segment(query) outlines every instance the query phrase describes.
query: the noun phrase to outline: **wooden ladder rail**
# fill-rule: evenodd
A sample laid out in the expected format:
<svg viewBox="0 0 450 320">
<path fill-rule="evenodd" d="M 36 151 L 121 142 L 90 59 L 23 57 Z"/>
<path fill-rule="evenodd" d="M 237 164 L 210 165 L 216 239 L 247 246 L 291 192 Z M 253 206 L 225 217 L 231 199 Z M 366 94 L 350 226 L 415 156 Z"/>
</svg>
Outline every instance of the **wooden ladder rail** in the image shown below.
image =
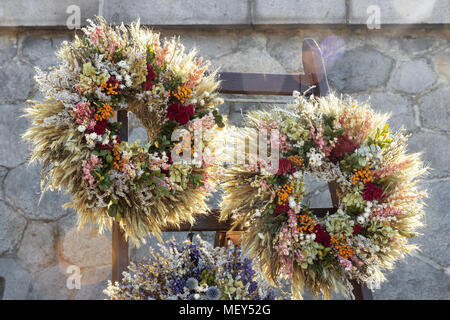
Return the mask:
<svg viewBox="0 0 450 320">
<path fill-rule="evenodd" d="M 304 93 L 309 89 L 307 95 L 323 96 L 328 95 L 329 89 L 325 66 L 320 49 L 315 40 L 307 38 L 303 40 L 302 53 L 302 61 L 304 74 L 278 74 L 225 72 L 219 73 L 220 85 L 219 92 L 226 94 L 269 95 L 281 95 L 290 96 L 294 90 Z M 184 232 L 216 231 L 214 246 L 225 246 L 226 232 L 232 228 L 232 221 L 219 221 L 220 210 L 211 210 L 208 215 L 201 215 L 193 226 L 187 223 L 178 227 L 168 227 L 163 231 Z M 112 282 L 120 281 L 122 272 L 127 270 L 129 259 L 128 244 L 118 223 L 114 221 L 112 228 Z M 328 184 L 333 206 L 329 208 L 311 208 L 315 215 L 324 216 L 327 212 L 331 214 L 337 212 L 338 200 L 335 183 L 331 182 Z M 372 300 L 372 294 L 369 289 L 353 281 L 353 290 L 356 300 Z M 122 141 L 128 141 L 128 120 L 126 111 L 118 111 L 118 119 L 122 124 L 120 135 Z"/>
</svg>

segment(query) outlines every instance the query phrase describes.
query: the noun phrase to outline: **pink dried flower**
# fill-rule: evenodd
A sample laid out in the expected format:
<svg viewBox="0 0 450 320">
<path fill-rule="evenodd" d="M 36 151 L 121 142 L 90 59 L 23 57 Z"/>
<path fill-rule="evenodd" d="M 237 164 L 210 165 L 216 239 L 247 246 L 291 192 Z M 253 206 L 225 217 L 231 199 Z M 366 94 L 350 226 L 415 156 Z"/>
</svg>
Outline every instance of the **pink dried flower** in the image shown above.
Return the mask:
<svg viewBox="0 0 450 320">
<path fill-rule="evenodd" d="M 380 169 L 373 170 L 372 173 L 376 178 L 381 178 L 394 175 L 399 171 L 405 166 L 411 163 L 411 160 L 405 160 L 401 162 L 396 164 L 389 163 L 384 167 Z"/>
<path fill-rule="evenodd" d="M 398 215 L 402 213 L 401 209 L 394 207 L 391 206 L 387 204 L 383 204 L 381 205 L 376 207 L 371 210 L 370 215 L 371 218 L 378 217 L 387 217 L 394 216 Z"/>
<path fill-rule="evenodd" d="M 90 186 L 92 186 L 95 182 L 95 180 L 91 173 L 91 171 L 95 169 L 95 167 L 100 167 L 102 164 L 102 159 L 91 153 L 89 157 L 86 159 L 82 161 L 82 169 L 84 176 L 83 175 L 83 180 L 87 180 Z"/>
<path fill-rule="evenodd" d="M 342 256 L 338 255 L 337 257 L 339 262 L 344 268 L 347 271 L 351 271 L 353 268 L 353 266 L 350 260 L 343 258 Z"/>
<path fill-rule="evenodd" d="M 426 197 L 428 196 L 427 192 L 411 192 L 407 194 L 401 194 L 389 197 L 387 200 L 389 202 L 399 200 L 410 200 L 419 198 Z"/>
<path fill-rule="evenodd" d="M 165 42 L 163 48 L 159 47 L 161 46 L 155 47 L 156 61 L 155 63 L 157 67 L 161 66 L 165 59 L 169 51 L 169 42 Z"/>
<path fill-rule="evenodd" d="M 188 80 L 185 84 L 187 88 L 191 89 L 195 87 L 196 86 L 203 75 L 207 68 L 205 67 L 203 67 L 196 70 L 190 74 L 188 76 Z"/>
<path fill-rule="evenodd" d="M 75 121 L 76 123 L 81 125 L 82 124 L 88 123 L 91 119 L 93 115 L 94 112 L 92 108 L 90 108 L 90 104 L 88 101 L 87 103 L 83 102 L 80 102 L 72 108 L 74 110 L 76 115 L 76 119 Z M 95 122 L 94 125 L 95 127 Z"/>
<path fill-rule="evenodd" d="M 100 38 L 104 36 L 104 34 L 103 30 L 101 26 L 96 26 L 93 30 L 89 36 L 90 39 L 93 45 L 98 45 L 99 41 L 99 37 Z"/>
<path fill-rule="evenodd" d="M 317 147 L 324 153 L 327 159 L 333 149 L 333 147 L 328 144 L 328 142 L 323 134 L 324 130 L 322 126 L 317 128 L 318 129 L 310 128 L 310 132 L 313 139 Z"/>
</svg>

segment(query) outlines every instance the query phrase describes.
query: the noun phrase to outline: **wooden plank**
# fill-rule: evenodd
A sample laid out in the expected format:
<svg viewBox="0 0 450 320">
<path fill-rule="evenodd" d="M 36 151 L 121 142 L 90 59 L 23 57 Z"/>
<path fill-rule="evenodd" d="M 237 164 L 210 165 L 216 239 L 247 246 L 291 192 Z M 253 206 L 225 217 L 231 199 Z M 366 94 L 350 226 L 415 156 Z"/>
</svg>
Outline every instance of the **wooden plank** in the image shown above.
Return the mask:
<svg viewBox="0 0 450 320">
<path fill-rule="evenodd" d="M 317 88 L 313 89 L 315 96 L 324 96 L 328 94 L 329 88 L 325 66 L 320 48 L 315 40 L 310 38 L 306 38 L 308 39 L 304 39 L 302 46 L 302 60 L 304 72 L 307 75 L 312 75 L 312 83 L 317 84 Z"/>
<path fill-rule="evenodd" d="M 351 283 L 353 287 L 353 293 L 355 297 L 355 300 L 373 300 L 373 298 L 372 291 L 365 286 L 358 283 L 354 280 L 350 280 Z"/>
<path fill-rule="evenodd" d="M 221 81 L 218 91 L 224 94 L 268 95 L 282 95 L 291 96 L 294 90 L 305 92 L 313 83 L 311 75 L 295 74 L 279 74 L 256 73 L 223 72 L 218 74 Z"/>
<path fill-rule="evenodd" d="M 196 232 L 203 231 L 226 231 L 232 228 L 232 221 L 219 221 L 220 210 L 211 210 L 208 214 L 199 216 L 195 224 L 191 226 L 189 223 L 183 223 L 180 227 L 174 226 L 169 226 L 163 229 L 166 232 L 181 232 L 198 231 Z"/>
<path fill-rule="evenodd" d="M 334 208 L 337 208 L 338 206 L 337 186 L 337 185 L 335 181 L 332 182 L 329 182 L 328 185 L 332 201 L 332 204 Z"/>
<path fill-rule="evenodd" d="M 226 232 L 224 231 L 217 231 L 215 234 L 214 247 L 225 247 L 226 243 Z"/>
<path fill-rule="evenodd" d="M 128 242 L 125 237 L 125 234 L 120 226 L 118 222 L 114 221 L 112 227 L 112 282 L 119 281 L 122 279 L 122 272 L 126 271 L 129 264 L 129 259 Z M 128 141 L 128 118 L 127 111 L 120 110 L 122 111 L 118 111 L 117 117 L 117 121 L 122 123 L 119 136 L 122 141 Z"/>
<path fill-rule="evenodd" d="M 232 228 L 232 220 L 224 221 L 219 221 L 220 212 L 219 208 L 214 210 L 211 210 L 208 214 L 199 216 L 195 224 L 191 226 L 191 225 L 187 223 L 183 224 L 179 227 L 175 226 L 170 226 L 163 229 L 167 232 L 172 232 L 209 231 L 214 231 L 218 232 L 227 231 Z M 328 211 L 331 214 L 335 213 L 337 209 L 333 207 L 329 208 L 311 208 L 315 215 L 321 217 L 325 216 Z"/>
</svg>

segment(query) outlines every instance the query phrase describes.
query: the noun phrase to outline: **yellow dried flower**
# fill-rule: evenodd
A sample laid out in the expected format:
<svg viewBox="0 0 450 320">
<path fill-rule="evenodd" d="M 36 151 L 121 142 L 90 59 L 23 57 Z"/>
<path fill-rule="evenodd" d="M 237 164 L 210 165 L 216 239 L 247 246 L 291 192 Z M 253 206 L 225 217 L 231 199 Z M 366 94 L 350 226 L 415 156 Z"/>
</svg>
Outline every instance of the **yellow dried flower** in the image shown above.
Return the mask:
<svg viewBox="0 0 450 320">
<path fill-rule="evenodd" d="M 172 96 L 176 98 L 182 104 L 188 101 L 192 93 L 192 90 L 186 87 L 186 85 L 182 85 L 184 86 L 178 86 L 176 90 L 174 91 L 170 91 L 169 93 L 169 97 Z"/>
</svg>

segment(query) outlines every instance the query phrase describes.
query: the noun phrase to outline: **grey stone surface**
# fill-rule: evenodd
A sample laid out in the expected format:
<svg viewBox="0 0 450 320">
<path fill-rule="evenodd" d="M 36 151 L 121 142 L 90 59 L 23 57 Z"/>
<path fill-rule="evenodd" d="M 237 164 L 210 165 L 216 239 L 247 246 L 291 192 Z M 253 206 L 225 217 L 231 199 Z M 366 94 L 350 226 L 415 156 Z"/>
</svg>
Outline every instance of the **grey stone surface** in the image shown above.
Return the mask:
<svg viewBox="0 0 450 320">
<path fill-rule="evenodd" d="M 28 97 L 32 89 L 33 85 L 33 81 L 34 71 L 31 66 L 23 63 L 16 59 L 0 68 L 0 83 L 2 83 L 2 89 L 0 92 L 0 101 L 24 100 Z"/>
<path fill-rule="evenodd" d="M 0 165 L 7 167 L 15 167 L 20 164 L 25 162 L 29 152 L 29 147 L 20 136 L 26 131 L 29 121 L 25 118 L 21 117 L 23 114 L 22 110 L 25 106 L 21 104 L 17 105 L 11 104 L 6 105 L 0 105 L 0 135 L 2 138 L 0 141 Z"/>
<path fill-rule="evenodd" d="M 3 201 L 0 201 L 0 256 L 6 253 L 10 253 L 15 250 L 21 239 L 25 228 L 27 223 L 26 219 L 18 213 L 12 208 Z"/>
<path fill-rule="evenodd" d="M 35 3 L 25 0 L 3 0 L 0 4 L 0 26 L 66 26 L 68 19 L 71 23 L 71 16 L 75 15 L 79 16 L 81 24 L 85 24 L 85 20 L 99 13 L 99 1 L 81 0 L 43 0 Z"/>
<path fill-rule="evenodd" d="M 337 60 L 332 67 L 328 69 L 329 83 L 339 91 L 352 92 L 365 90 L 376 87 L 383 86 L 389 78 L 389 74 L 393 63 L 392 59 L 384 55 L 373 48 L 366 46 L 365 47 L 345 52 L 341 59 Z"/>
<path fill-rule="evenodd" d="M 6 32 L 0 32 L 0 66 L 2 65 L 11 59 L 15 56 L 17 51 L 16 40 L 15 34 L 13 34 Z"/>
<path fill-rule="evenodd" d="M 45 192 L 41 200 L 40 177 L 40 172 L 41 166 L 36 164 L 30 165 L 22 165 L 11 170 L 5 180 L 5 197 L 16 206 L 22 209 L 28 217 L 35 219 L 41 219 L 54 220 L 72 211 L 67 210 L 60 208 L 63 204 L 70 201 L 70 196 L 62 192 L 54 191 L 49 191 Z"/>
<path fill-rule="evenodd" d="M 408 55 L 420 55 L 429 51 L 435 48 L 439 45 L 439 41 L 437 39 L 430 37 L 423 37 L 405 36 L 401 42 L 403 48 Z"/>
<path fill-rule="evenodd" d="M 215 209 L 219 209 L 220 208 L 220 204 L 222 200 L 223 193 L 223 189 L 219 186 L 218 190 L 211 196 L 207 203 L 209 208 Z"/>
<path fill-rule="evenodd" d="M 226 1 L 214 0 L 167 0 L 162 6 L 158 0 L 139 0 L 135 1 L 127 0 L 90 1 L 86 0 L 41 0 L 38 5 L 31 5 L 25 0 L 3 0 L 0 4 L 0 26 L 65 26 L 71 21 L 75 13 L 80 19 L 81 25 L 85 25 L 85 20 L 96 15 L 102 15 L 112 22 L 117 23 L 123 21 L 128 23 L 140 17 L 143 24 L 166 26 L 237 25 L 282 25 L 323 24 L 366 24 L 368 16 L 367 8 L 372 5 L 380 6 L 382 24 L 443 24 L 449 22 L 449 14 L 448 3 L 444 0 L 423 1 L 419 0 L 320 0 L 312 2 L 307 0 L 285 0 L 281 2 L 274 0 L 230 0 Z"/>
<path fill-rule="evenodd" d="M 4 184 L 3 183 L 3 181 L 8 172 L 8 169 L 0 166 L 0 185 Z M 4 200 L 4 195 L 3 188 L 0 188 L 0 200 Z"/>
<path fill-rule="evenodd" d="M 407 300 L 411 299 L 418 300 L 448 300 L 450 297 L 450 276 L 436 270 L 428 264 L 415 257 L 407 257 L 406 259 L 399 262 L 395 265 L 395 270 L 386 273 L 387 280 L 382 284 L 380 289 L 374 290 L 373 295 L 375 300 Z"/>
<path fill-rule="evenodd" d="M 417 132 L 408 140 L 408 152 L 423 152 L 422 158 L 431 168 L 430 177 L 447 177 L 450 173 L 449 163 L 448 158 L 450 154 L 450 139 L 447 135 L 431 132 Z"/>
<path fill-rule="evenodd" d="M 370 106 L 376 111 L 384 113 L 391 113 L 392 115 L 388 122 L 391 130 L 399 130 L 402 126 L 409 131 L 413 130 L 417 128 L 415 121 L 414 114 L 410 101 L 406 97 L 399 94 L 384 92 L 375 92 L 377 93 L 358 95 L 353 95 L 356 100 L 361 101 L 369 101 Z"/>
<path fill-rule="evenodd" d="M 32 278 L 30 274 L 21 267 L 14 259 L 8 258 L 0 258 L 0 277 L 5 278 L 5 287 L 2 300 L 15 300 L 19 299 L 22 300 L 26 299 L 32 282 Z"/>
<path fill-rule="evenodd" d="M 111 262 L 111 256 L 112 252 L 111 247 L 111 240 L 105 235 L 98 235 L 98 229 L 92 226 L 87 226 L 79 230 L 75 227 L 69 230 L 60 240 L 58 245 L 59 249 L 58 252 L 61 258 L 69 263 L 85 268 L 99 266 L 109 265 Z"/>
<path fill-rule="evenodd" d="M 32 289 L 27 299 L 36 300 L 66 300 L 70 298 L 74 294 L 73 290 L 67 289 L 67 279 L 66 274 L 61 271 L 58 265 L 55 265 L 44 270 L 37 274 L 33 281 Z"/>
<path fill-rule="evenodd" d="M 74 212 L 66 215 L 57 220 L 58 234 L 60 238 L 64 237 L 68 232 L 76 228 L 77 226 L 77 214 Z"/>
<path fill-rule="evenodd" d="M 443 223 L 448 215 L 448 209 L 450 206 L 450 181 L 446 180 L 447 181 L 442 181 L 423 183 L 423 188 L 426 188 L 429 194 L 429 198 L 424 200 L 427 206 L 426 208 L 426 215 L 423 220 L 425 226 L 421 228 L 420 232 L 425 235 L 412 239 L 412 242 L 417 243 L 420 247 L 422 256 L 432 259 L 438 264 L 444 266 L 450 266 L 450 223 Z M 435 235 L 435 237 L 425 236 L 427 235 Z M 449 286 L 450 284 L 450 277 L 449 279 Z"/>
<path fill-rule="evenodd" d="M 82 285 L 80 289 L 79 290 L 75 289 L 74 288 L 75 294 L 74 299 L 77 300 L 104 300 L 108 298 L 103 292 L 103 291 L 107 286 L 107 281 L 103 281 L 98 283 L 89 285 Z"/>
<path fill-rule="evenodd" d="M 128 141 L 133 142 L 139 139 L 142 145 L 148 142 L 148 136 L 146 131 L 144 127 L 136 127 L 138 128 L 133 128 L 130 132 Z"/>
<path fill-rule="evenodd" d="M 368 17 L 367 8 L 371 6 L 378 6 L 380 9 L 381 24 L 444 24 L 450 22 L 450 12 L 447 0 L 435 0 L 431 1 L 415 0 L 349 0 L 349 24 L 366 24 Z"/>
<path fill-rule="evenodd" d="M 433 57 L 433 61 L 439 74 L 443 76 L 447 83 L 450 81 L 450 49 L 447 43 L 447 50 L 440 52 Z"/>
<path fill-rule="evenodd" d="M 329 187 L 325 184 L 324 186 L 313 191 L 309 194 L 306 195 L 302 201 L 303 204 L 307 205 L 312 208 L 327 208 L 332 207 L 331 195 L 330 194 L 328 188 Z"/>
<path fill-rule="evenodd" d="M 83 268 L 81 271 L 81 287 L 91 287 L 97 285 L 104 285 L 107 280 L 111 278 L 112 267 L 110 263 L 106 265 L 87 268 Z"/>
<path fill-rule="evenodd" d="M 59 60 L 56 56 L 56 52 L 62 42 L 66 40 L 69 41 L 71 37 L 55 37 L 45 38 L 29 36 L 24 39 L 22 43 L 22 53 L 23 57 L 33 64 L 41 68 L 42 69 L 46 69 L 51 66 L 57 64 Z"/>
<path fill-rule="evenodd" d="M 225 55 L 213 60 L 212 64 L 214 68 L 220 68 L 221 71 L 236 72 L 255 72 L 278 73 L 284 73 L 285 71 L 281 64 L 265 51 L 254 47 L 248 47 L 248 48 L 240 50 L 231 54 Z"/>
<path fill-rule="evenodd" d="M 345 23 L 346 15 L 346 9 L 345 0 L 319 0 L 315 1 L 293 0 L 285 1 L 281 2 L 276 0 L 259 0 L 254 2 L 254 22 L 257 24 L 330 24 Z"/>
<path fill-rule="evenodd" d="M 310 207 L 328 207 L 332 206 L 330 194 L 328 190 L 328 185 L 326 181 L 318 178 L 312 174 L 306 174 L 304 178 L 305 188 L 306 193 L 302 201 L 302 203 L 306 205 L 310 205 Z"/>
<path fill-rule="evenodd" d="M 302 45 L 303 38 L 296 36 L 291 38 L 286 39 L 286 37 L 270 37 L 267 45 L 267 49 L 271 56 L 275 58 L 284 68 L 287 72 L 298 73 L 303 72 L 303 67 L 301 59 Z"/>
<path fill-rule="evenodd" d="M 31 272 L 36 272 L 55 263 L 57 252 L 56 248 L 57 230 L 55 223 L 31 222 L 26 229 L 19 249 L 17 255 L 22 266 Z"/>
<path fill-rule="evenodd" d="M 232 52 L 237 49 L 238 41 L 239 37 L 237 32 L 229 29 L 219 29 L 211 35 L 211 32 L 205 31 L 197 31 L 185 32 L 181 38 L 181 40 L 186 49 L 189 50 L 196 48 L 199 55 L 205 59 L 212 60 L 216 59 L 221 56 Z M 167 31 L 163 29 L 160 36 L 169 38 L 177 34 L 173 30 Z"/>
<path fill-rule="evenodd" d="M 419 105 L 422 122 L 424 126 L 431 128 L 435 128 L 440 130 L 449 131 L 450 129 L 450 110 L 449 106 L 450 96 L 450 86 L 445 86 L 429 93 L 423 97 L 419 101 Z"/>
<path fill-rule="evenodd" d="M 187 0 L 183 1 L 171 0 L 167 0 L 162 6 L 160 1 L 156 0 L 143 0 L 133 1 L 132 6 L 128 1 L 112 0 L 106 2 L 104 10 L 104 16 L 114 23 L 119 23 L 123 21 L 128 23 L 140 17 L 142 24 L 157 25 L 216 25 L 245 24 L 249 24 L 249 9 L 247 1 L 235 0 L 224 1 L 196 0 Z"/>
<path fill-rule="evenodd" d="M 396 69 L 393 74 L 392 86 L 394 89 L 409 93 L 418 93 L 430 87 L 435 81 L 437 77 L 435 73 L 430 66 L 425 60 L 422 59 L 418 60 L 407 61 L 402 63 Z"/>
<path fill-rule="evenodd" d="M 243 115 L 243 113 L 239 112 L 234 112 L 230 114 L 229 120 L 229 124 L 233 126 L 242 126 L 242 122 L 244 118 Z"/>
</svg>

